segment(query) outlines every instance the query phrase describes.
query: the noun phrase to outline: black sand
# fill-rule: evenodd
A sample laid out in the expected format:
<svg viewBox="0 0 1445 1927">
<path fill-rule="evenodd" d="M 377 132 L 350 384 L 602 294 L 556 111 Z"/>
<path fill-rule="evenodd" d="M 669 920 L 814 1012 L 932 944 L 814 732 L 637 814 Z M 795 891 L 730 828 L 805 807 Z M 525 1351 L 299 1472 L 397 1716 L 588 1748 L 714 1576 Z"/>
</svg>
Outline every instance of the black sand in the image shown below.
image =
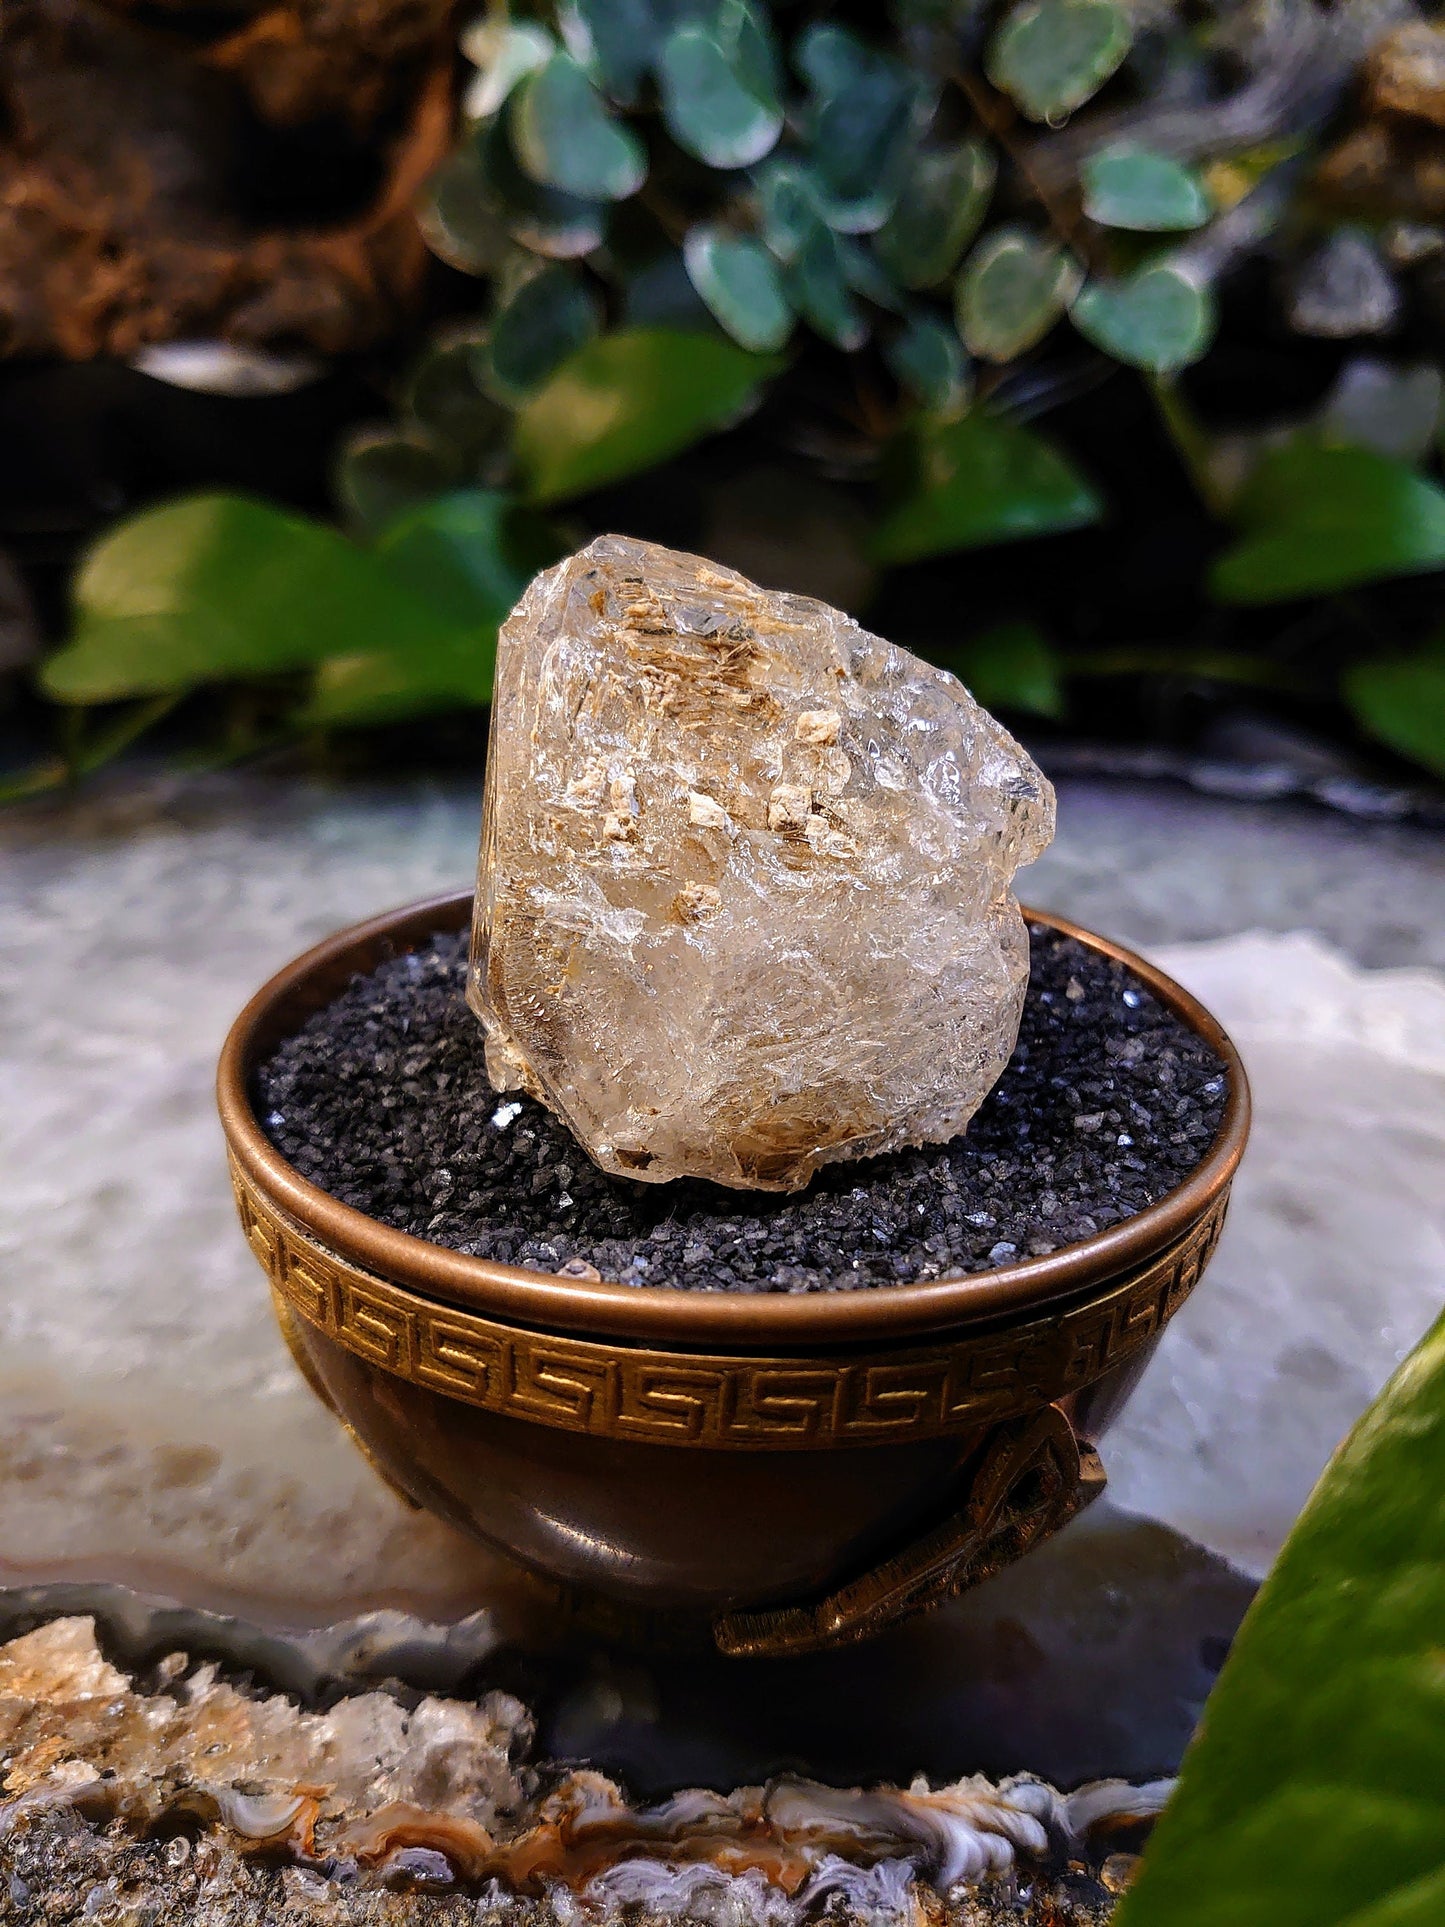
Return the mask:
<svg viewBox="0 0 1445 1927">
<path fill-rule="evenodd" d="M 493 1093 L 484 1073 L 482 1030 L 463 1001 L 466 938 L 440 935 L 426 951 L 398 958 L 358 981 L 275 1052 L 258 1076 L 257 1109 L 275 1146 L 316 1185 L 392 1226 L 470 1254 L 552 1273 L 575 1260 L 626 1283 L 749 1291 L 796 1291 L 875 1286 L 995 1268 L 1084 1239 L 1164 1196 L 1200 1161 L 1219 1126 L 1225 1100 L 1224 1068 L 1208 1046 L 1152 997 L 1133 973 L 1070 940 L 1034 931 L 1032 978 L 1018 1044 L 1009 1066 L 962 1139 L 864 1162 L 827 1167 L 805 1192 L 784 1196 L 734 1191 L 691 1180 L 651 1186 L 608 1176 L 593 1165 L 562 1123 L 530 1099 Z"/>
</svg>

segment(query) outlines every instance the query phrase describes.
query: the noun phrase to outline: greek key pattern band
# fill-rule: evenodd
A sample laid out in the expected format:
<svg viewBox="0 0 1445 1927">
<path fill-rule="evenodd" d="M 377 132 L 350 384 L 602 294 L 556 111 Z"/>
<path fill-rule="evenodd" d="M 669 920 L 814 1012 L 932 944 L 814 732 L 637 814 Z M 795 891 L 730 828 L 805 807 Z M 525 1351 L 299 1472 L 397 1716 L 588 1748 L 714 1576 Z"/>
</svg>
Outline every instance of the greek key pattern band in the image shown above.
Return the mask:
<svg viewBox="0 0 1445 1927">
<path fill-rule="evenodd" d="M 767 1358 L 662 1351 L 513 1327 L 420 1296 L 359 1268 L 320 1247 L 269 1203 L 233 1161 L 232 1176 L 243 1230 L 279 1297 L 305 1323 L 358 1357 L 394 1375 L 465 1403 L 564 1430 L 618 1439 L 713 1449 L 801 1449 L 916 1440 L 956 1433 L 1004 1419 L 1081 1388 L 1133 1355 L 1157 1333 L 1193 1289 L 1218 1239 L 1228 1196 L 1224 1192 L 1168 1251 L 1071 1309 L 1025 1323 L 874 1355 Z"/>
</svg>

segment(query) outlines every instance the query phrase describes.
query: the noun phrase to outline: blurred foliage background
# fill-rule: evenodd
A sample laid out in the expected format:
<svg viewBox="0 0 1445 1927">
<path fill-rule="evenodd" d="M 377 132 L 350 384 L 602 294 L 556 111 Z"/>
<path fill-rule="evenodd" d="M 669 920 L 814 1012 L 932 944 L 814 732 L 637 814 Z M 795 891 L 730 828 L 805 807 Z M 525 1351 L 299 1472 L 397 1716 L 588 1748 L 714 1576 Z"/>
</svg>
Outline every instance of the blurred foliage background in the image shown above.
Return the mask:
<svg viewBox="0 0 1445 1927">
<path fill-rule="evenodd" d="M 888 7 L 787 0 L 571 0 L 458 13 L 444 0 L 146 5 L 16 0 L 0 26 L 0 340 L 11 358 L 1 379 L 0 674 L 8 677 L 4 793 L 18 797 L 77 780 L 144 735 L 212 763 L 288 746 L 360 762 L 474 744 L 500 622 L 532 571 L 604 527 L 704 551 L 771 583 L 821 595 L 952 669 L 1031 738 L 1207 744 L 1219 719 L 1258 719 L 1342 744 L 1398 782 L 1445 775 L 1445 425 L 1445 23 L 1398 0 L 894 0 Z"/>
</svg>

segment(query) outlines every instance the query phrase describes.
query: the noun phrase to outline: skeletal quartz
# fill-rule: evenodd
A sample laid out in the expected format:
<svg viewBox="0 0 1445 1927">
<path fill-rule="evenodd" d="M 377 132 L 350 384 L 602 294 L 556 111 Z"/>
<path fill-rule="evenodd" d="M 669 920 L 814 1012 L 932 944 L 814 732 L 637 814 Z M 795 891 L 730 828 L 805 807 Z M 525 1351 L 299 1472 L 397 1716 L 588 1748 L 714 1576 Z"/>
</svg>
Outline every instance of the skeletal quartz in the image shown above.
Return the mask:
<svg viewBox="0 0 1445 1927">
<path fill-rule="evenodd" d="M 560 1115 L 603 1169 L 655 1182 L 690 1174 L 737 1187 L 796 1190 L 821 1164 L 956 1137 L 1001 1073 L 1015 1044 L 1028 972 L 1027 934 L 1010 883 L 1053 836 L 1054 796 L 1041 771 L 958 682 L 816 600 L 762 590 L 728 568 L 646 543 L 606 535 L 535 580 L 501 631 L 468 997 L 487 1030 L 487 1071 L 498 1089 L 524 1088 Z"/>
</svg>

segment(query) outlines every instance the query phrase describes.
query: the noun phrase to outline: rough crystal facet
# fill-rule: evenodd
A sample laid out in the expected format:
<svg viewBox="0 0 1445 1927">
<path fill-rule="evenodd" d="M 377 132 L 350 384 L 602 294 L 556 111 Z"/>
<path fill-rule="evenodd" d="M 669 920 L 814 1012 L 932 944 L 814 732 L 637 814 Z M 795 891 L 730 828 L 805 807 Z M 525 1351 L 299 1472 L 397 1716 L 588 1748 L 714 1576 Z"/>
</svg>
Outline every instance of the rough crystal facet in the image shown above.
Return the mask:
<svg viewBox="0 0 1445 1927">
<path fill-rule="evenodd" d="M 1027 935 L 1010 885 L 1016 868 L 1037 856 L 1053 834 L 1053 792 L 1033 762 L 957 681 L 815 600 L 763 590 L 722 566 L 635 540 L 606 535 L 535 580 L 503 629 L 499 646 L 469 996 L 488 1033 L 487 1068 L 498 1089 L 526 1088 L 566 1120 L 590 1155 L 607 1170 L 655 1182 L 689 1174 L 740 1187 L 798 1189 L 822 1163 L 957 1136 L 1003 1069 L 1016 1038 L 1028 969 Z"/>
</svg>

